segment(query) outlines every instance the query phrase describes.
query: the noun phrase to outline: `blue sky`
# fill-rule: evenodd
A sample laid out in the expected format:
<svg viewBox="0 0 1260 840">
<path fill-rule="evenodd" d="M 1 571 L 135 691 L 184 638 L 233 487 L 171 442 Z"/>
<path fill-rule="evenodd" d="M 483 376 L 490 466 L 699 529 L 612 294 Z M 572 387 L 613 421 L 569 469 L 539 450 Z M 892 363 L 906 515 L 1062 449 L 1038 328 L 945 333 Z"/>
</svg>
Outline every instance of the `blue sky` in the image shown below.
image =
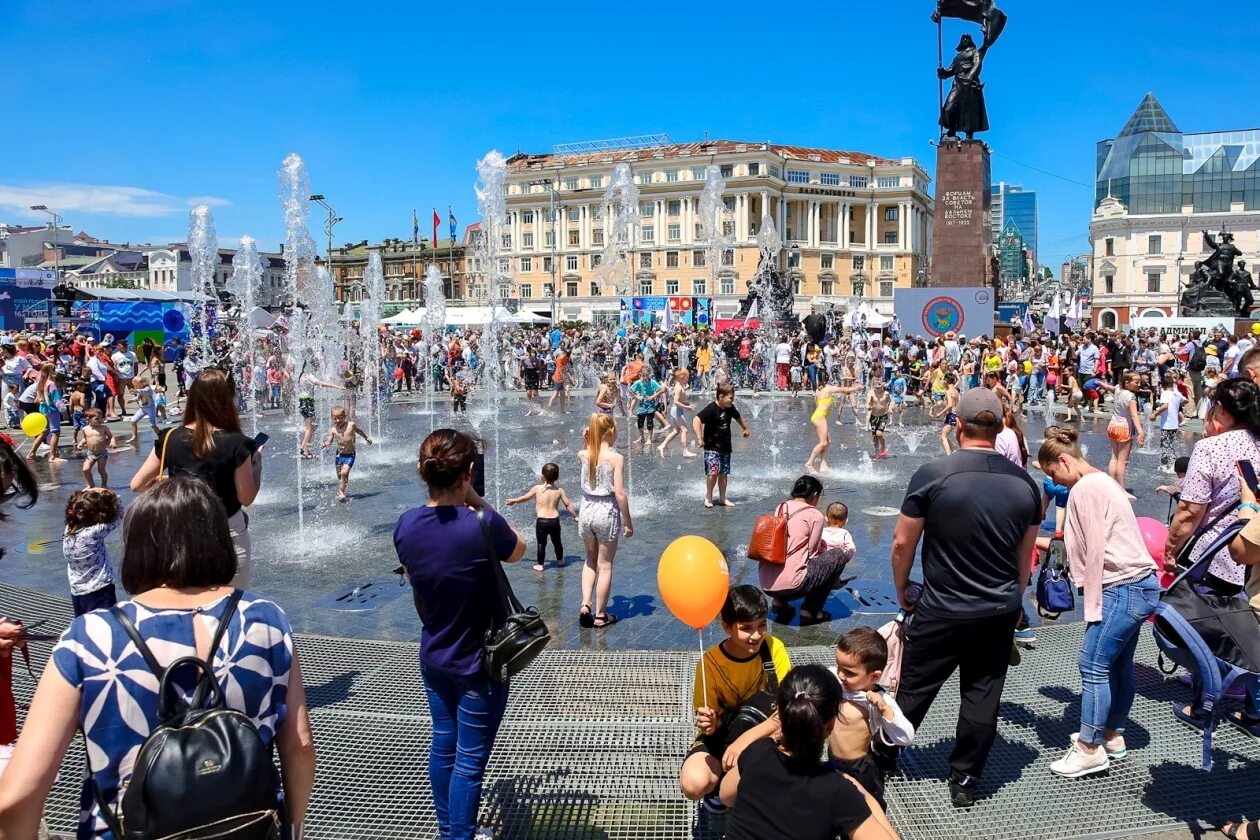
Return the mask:
<svg viewBox="0 0 1260 840">
<path fill-rule="evenodd" d="M 542 152 L 561 142 L 664 132 L 679 142 L 711 137 L 847 149 L 887 156 L 913 156 L 933 171 L 936 108 L 936 27 L 930 22 L 931 0 L 875 0 L 782 7 L 743 0 L 694 7 L 648 0 L 636 4 L 366 3 L 133 0 L 47 3 L 34 0 L 7 2 L 5 128 L 0 134 L 0 221 L 33 219 L 27 205 L 43 203 L 60 210 L 72 226 L 115 241 L 184 240 L 190 203 L 211 202 L 222 242 L 250 233 L 271 248 L 284 237 L 275 171 L 292 150 L 306 158 L 314 191 L 324 193 L 343 218 L 335 242 L 410 236 L 413 206 L 427 231 L 432 208 L 452 205 L 461 225 L 475 218 L 474 163 L 486 150 Z M 1242 11 L 1195 13 L 1176 0 L 1115 0 L 1105 3 L 999 0 L 1011 19 L 985 71 L 994 178 L 1022 184 L 1041 196 L 1041 261 L 1056 267 L 1065 255 L 1086 251 L 1095 142 L 1114 135 L 1149 89 L 1184 131 L 1260 127 L 1259 16 Z M 946 54 L 967 23 L 946 21 Z"/>
</svg>

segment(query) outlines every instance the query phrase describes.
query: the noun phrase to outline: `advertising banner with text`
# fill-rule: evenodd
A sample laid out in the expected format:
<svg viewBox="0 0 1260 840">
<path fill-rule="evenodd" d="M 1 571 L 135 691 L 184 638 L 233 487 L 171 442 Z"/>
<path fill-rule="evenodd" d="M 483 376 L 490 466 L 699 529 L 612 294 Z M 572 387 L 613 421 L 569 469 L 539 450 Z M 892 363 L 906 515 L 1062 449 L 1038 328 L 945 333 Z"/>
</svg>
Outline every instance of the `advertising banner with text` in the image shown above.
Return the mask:
<svg viewBox="0 0 1260 840">
<path fill-rule="evenodd" d="M 993 334 L 995 307 L 995 294 L 989 287 L 959 287 L 955 288 L 922 288 L 896 289 L 894 293 L 894 311 L 901 322 L 905 334 L 936 338 L 949 332 L 974 337 Z"/>
</svg>

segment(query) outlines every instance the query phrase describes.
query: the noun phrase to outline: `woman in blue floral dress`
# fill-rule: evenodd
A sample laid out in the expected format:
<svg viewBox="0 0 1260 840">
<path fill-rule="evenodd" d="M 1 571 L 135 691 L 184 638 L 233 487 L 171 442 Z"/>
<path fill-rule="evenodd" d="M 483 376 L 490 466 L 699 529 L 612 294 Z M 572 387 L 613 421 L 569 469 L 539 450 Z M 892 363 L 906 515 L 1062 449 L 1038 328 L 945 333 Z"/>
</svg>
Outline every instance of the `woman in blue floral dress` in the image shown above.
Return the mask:
<svg viewBox="0 0 1260 840">
<path fill-rule="evenodd" d="M 210 642 L 227 612 L 237 561 L 223 505 L 206 483 L 192 477 L 177 477 L 153 487 L 134 502 L 125 521 L 121 580 L 132 597 L 118 605 L 136 626 L 162 667 L 189 654 L 211 659 L 228 707 L 247 714 L 266 743 L 276 742 L 283 776 L 283 810 L 290 825 L 301 826 L 309 800 L 315 773 L 314 747 L 297 657 L 287 617 L 277 605 L 245 591 L 238 602 L 217 651 L 209 652 Z M 0 837 L 34 837 L 45 801 L 63 757 L 77 729 L 84 731 L 92 778 L 84 781 L 78 840 L 114 840 L 93 799 L 92 782 L 115 809 L 121 788 L 130 775 L 137 750 L 158 723 L 157 679 L 109 610 L 96 610 L 75 618 L 56 646 L 42 676 L 23 731 L 0 788 Z M 190 668 L 171 677 L 186 701 L 192 698 L 196 672 Z"/>
</svg>

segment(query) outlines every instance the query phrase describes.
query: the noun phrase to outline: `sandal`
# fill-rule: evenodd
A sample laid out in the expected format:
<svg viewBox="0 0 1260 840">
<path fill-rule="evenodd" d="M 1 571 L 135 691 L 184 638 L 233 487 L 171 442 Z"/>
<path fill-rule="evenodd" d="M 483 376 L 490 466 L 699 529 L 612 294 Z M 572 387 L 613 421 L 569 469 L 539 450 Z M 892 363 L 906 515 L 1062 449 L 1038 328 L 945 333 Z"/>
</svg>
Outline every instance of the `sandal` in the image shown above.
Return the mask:
<svg viewBox="0 0 1260 840">
<path fill-rule="evenodd" d="M 1249 734 L 1256 737 L 1260 737 L 1260 717 L 1253 717 L 1244 711 L 1240 710 L 1228 715 L 1228 718 L 1233 724 Z"/>
<path fill-rule="evenodd" d="M 803 626 L 816 624 L 829 623 L 834 620 L 829 612 L 825 610 L 820 610 L 808 618 L 802 609 L 801 614 L 801 625 Z"/>
<path fill-rule="evenodd" d="M 1232 840 L 1237 840 L 1240 836 L 1245 840 L 1260 840 L 1260 822 L 1240 820 L 1236 822 L 1227 822 L 1219 827 L 1220 832 Z"/>
<path fill-rule="evenodd" d="M 1194 713 L 1193 710 L 1189 711 L 1185 710 L 1179 702 L 1173 706 L 1173 712 L 1175 717 L 1201 733 L 1206 726 L 1206 722 L 1202 716 Z"/>
<path fill-rule="evenodd" d="M 590 628 L 594 627 L 594 617 L 591 612 L 591 607 L 587 604 L 583 604 L 579 616 L 579 626 L 585 628 Z"/>
<path fill-rule="evenodd" d="M 604 612 L 595 617 L 593 625 L 595 629 L 601 629 L 610 626 L 618 621 L 617 617 L 606 612 Z"/>
</svg>

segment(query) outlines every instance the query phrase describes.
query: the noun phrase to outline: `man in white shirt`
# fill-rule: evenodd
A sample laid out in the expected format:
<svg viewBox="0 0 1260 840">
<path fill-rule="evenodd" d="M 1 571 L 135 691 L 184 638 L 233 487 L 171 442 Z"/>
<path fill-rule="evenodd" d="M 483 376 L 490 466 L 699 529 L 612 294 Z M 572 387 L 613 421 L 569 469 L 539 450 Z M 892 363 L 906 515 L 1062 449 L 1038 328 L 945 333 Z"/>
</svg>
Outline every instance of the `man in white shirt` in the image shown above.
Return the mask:
<svg viewBox="0 0 1260 840">
<path fill-rule="evenodd" d="M 127 342 L 121 340 L 117 342 L 116 349 L 111 358 L 114 365 L 119 383 L 119 393 L 116 395 L 119 413 L 126 413 L 126 393 L 134 378 L 137 364 L 137 357 L 134 352 L 129 350 Z"/>
<path fill-rule="evenodd" d="M 5 386 L 13 385 L 20 391 L 24 387 L 28 371 L 32 370 L 32 365 L 25 357 L 17 355 L 16 348 L 10 344 L 4 344 L 3 349 L 3 360 L 2 376 Z"/>
<path fill-rule="evenodd" d="M 779 390 L 783 390 L 787 388 L 787 382 L 788 374 L 791 363 L 791 345 L 785 340 L 778 343 L 775 347 L 775 358 L 777 386 Z"/>
</svg>

